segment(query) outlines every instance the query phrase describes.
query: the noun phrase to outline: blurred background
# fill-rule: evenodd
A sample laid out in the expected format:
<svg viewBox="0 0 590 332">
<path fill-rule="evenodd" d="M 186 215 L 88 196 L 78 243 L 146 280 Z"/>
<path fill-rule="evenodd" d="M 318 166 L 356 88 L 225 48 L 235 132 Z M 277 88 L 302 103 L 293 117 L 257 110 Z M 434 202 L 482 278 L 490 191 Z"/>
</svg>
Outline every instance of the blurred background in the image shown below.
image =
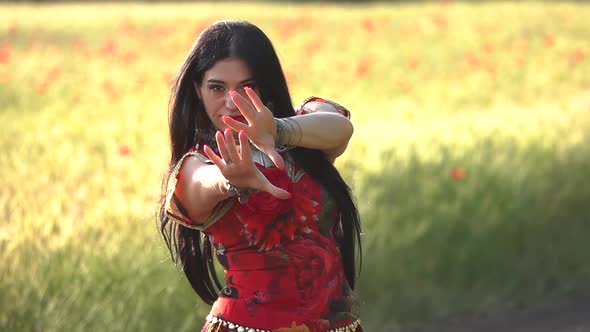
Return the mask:
<svg viewBox="0 0 590 332">
<path fill-rule="evenodd" d="M 257 24 L 271 37 L 279 54 L 296 104 L 312 94 L 337 101 L 351 109 L 355 134 L 347 151 L 336 164 L 355 191 L 362 218 L 364 259 L 358 295 L 366 331 L 402 331 L 436 320 L 526 306 L 587 291 L 590 272 L 590 186 L 586 185 L 590 174 L 590 6 L 581 2 L 443 2 L 351 3 L 130 3 L 0 3 L 0 331 L 198 331 L 209 308 L 198 300 L 181 271 L 172 264 L 158 230 L 155 218 L 162 176 L 169 160 L 167 129 L 167 105 L 171 80 L 200 31 L 219 18 L 242 18 Z"/>
</svg>

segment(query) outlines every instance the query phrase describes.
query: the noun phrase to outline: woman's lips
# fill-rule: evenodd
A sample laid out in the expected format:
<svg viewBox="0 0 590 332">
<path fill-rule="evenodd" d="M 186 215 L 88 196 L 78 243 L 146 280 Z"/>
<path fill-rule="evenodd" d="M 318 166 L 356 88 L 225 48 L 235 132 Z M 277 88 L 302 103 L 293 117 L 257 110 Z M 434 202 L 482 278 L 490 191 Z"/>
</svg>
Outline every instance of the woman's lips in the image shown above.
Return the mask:
<svg viewBox="0 0 590 332">
<path fill-rule="evenodd" d="M 239 122 L 246 123 L 246 120 L 244 116 L 240 115 L 233 115 L 235 116 L 230 116 L 230 118 Z"/>
</svg>

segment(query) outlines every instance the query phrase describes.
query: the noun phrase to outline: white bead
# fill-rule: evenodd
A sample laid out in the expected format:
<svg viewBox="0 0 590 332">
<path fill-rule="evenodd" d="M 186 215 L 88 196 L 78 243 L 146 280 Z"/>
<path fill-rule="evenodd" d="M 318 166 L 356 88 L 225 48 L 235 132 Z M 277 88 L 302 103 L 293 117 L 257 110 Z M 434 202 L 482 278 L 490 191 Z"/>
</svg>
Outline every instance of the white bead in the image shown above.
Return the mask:
<svg viewBox="0 0 590 332">
<path fill-rule="evenodd" d="M 241 326 L 239 326 L 237 330 L 239 332 L 245 332 L 245 328 Z"/>
<path fill-rule="evenodd" d="M 207 322 L 208 321 L 211 321 L 212 319 L 212 315 L 210 314 L 209 313 L 206 317 Z"/>
<path fill-rule="evenodd" d="M 232 323 L 229 324 L 229 329 L 235 329 L 235 325 Z"/>
<path fill-rule="evenodd" d="M 247 331 L 250 332 L 255 332 L 255 330 L 251 328 Z"/>
</svg>

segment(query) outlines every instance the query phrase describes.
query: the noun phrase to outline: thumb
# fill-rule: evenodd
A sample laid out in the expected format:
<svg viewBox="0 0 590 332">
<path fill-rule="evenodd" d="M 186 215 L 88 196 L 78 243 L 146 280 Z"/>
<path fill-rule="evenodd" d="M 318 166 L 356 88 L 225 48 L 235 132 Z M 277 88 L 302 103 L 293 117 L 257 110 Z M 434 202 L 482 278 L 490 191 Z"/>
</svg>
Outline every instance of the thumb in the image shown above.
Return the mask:
<svg viewBox="0 0 590 332">
<path fill-rule="evenodd" d="M 285 190 L 275 186 L 269 183 L 264 190 L 265 191 L 269 193 L 273 196 L 279 199 L 288 199 L 292 196 L 291 195 L 288 191 Z"/>
<path fill-rule="evenodd" d="M 284 168 L 284 160 L 280 154 L 274 149 L 273 149 L 267 153 L 268 156 L 278 169 L 283 170 Z"/>
</svg>

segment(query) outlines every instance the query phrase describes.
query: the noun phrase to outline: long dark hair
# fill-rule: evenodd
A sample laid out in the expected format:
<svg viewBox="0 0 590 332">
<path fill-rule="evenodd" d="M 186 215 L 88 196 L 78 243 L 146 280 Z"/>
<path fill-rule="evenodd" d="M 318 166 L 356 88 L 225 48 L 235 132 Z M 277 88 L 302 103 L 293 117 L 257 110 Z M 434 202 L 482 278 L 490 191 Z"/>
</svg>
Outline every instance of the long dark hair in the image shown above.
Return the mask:
<svg viewBox="0 0 590 332">
<path fill-rule="evenodd" d="M 258 27 L 243 21 L 227 20 L 215 23 L 202 32 L 192 47 L 186 59 L 182 65 L 172 86 L 169 108 L 169 124 L 171 151 L 171 158 L 168 171 L 163 180 L 163 195 L 159 210 L 160 229 L 175 263 L 180 262 L 191 285 L 204 302 L 211 304 L 216 300 L 221 285 L 215 272 L 212 255 L 213 250 L 209 237 L 197 230 L 185 227 L 171 221 L 166 213 L 164 202 L 165 186 L 173 168 L 187 151 L 196 145 L 205 143 L 205 137 L 194 132 L 203 132 L 213 127 L 195 90 L 195 83 L 200 85 L 205 74 L 217 61 L 232 57 L 240 58 L 247 63 L 259 88 L 262 100 L 267 106 L 271 103 L 274 116 L 280 118 L 295 115 L 288 88 L 278 57 L 270 40 Z M 290 151 L 294 159 L 310 176 L 323 185 L 337 203 L 340 211 L 340 223 L 341 233 L 337 238 L 344 266 L 344 271 L 350 286 L 354 289 L 356 277 L 356 259 L 361 260 L 360 225 L 358 212 L 350 189 L 334 166 L 326 159 L 321 151 L 299 147 Z"/>
</svg>

